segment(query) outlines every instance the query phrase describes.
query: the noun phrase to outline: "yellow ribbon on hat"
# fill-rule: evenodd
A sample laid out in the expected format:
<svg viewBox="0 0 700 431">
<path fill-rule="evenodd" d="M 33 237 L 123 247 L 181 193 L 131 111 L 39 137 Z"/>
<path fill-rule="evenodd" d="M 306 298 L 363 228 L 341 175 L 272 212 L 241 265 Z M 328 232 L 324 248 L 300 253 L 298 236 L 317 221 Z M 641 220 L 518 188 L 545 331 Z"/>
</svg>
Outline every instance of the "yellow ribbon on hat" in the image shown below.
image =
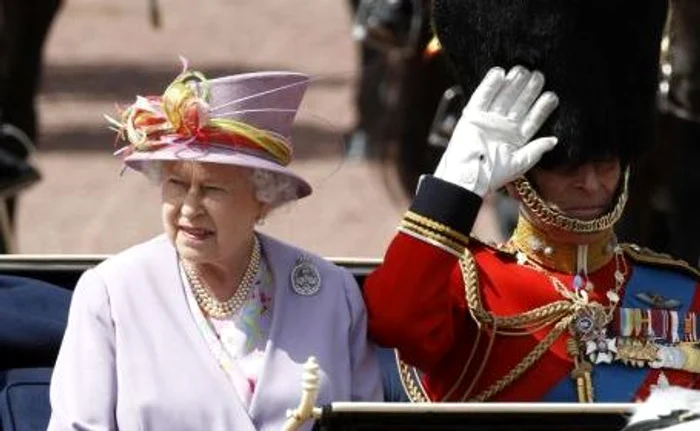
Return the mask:
<svg viewBox="0 0 700 431">
<path fill-rule="evenodd" d="M 249 124 L 230 118 L 209 118 L 209 103 L 210 93 L 207 78 L 199 71 L 187 71 L 185 65 L 185 70 L 168 86 L 162 96 L 137 97 L 137 101 L 122 111 L 121 121 L 105 116 L 119 136 L 130 143 L 131 151 L 151 151 L 172 143 L 186 141 L 227 146 L 243 150 L 262 151 L 279 164 L 286 166 L 291 162 L 292 150 L 285 137 L 273 132 L 263 130 Z"/>
</svg>

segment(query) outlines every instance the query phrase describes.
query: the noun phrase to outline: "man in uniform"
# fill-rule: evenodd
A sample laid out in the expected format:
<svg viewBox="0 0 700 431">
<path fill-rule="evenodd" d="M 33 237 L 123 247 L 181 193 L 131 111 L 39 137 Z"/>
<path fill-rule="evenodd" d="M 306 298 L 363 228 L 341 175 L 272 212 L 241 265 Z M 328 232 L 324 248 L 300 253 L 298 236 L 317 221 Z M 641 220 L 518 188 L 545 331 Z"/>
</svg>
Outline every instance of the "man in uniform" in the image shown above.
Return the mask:
<svg viewBox="0 0 700 431">
<path fill-rule="evenodd" d="M 434 13 L 436 33 L 470 99 L 434 174 L 424 176 L 380 267 L 367 279 L 364 292 L 369 314 L 369 335 L 381 345 L 398 349 L 400 375 L 410 398 L 415 401 L 516 401 L 621 402 L 646 398 L 651 388 L 668 385 L 694 387 L 700 376 L 700 351 L 696 345 L 700 330 L 696 313 L 700 313 L 699 275 L 686 264 L 617 241 L 613 229 L 626 204 L 628 169 L 652 137 L 660 38 L 668 4 L 662 0 L 561 1 L 557 0 L 435 0 Z M 484 196 L 504 187 L 522 204 L 518 224 L 509 242 L 499 246 L 484 244 L 468 236 Z"/>
</svg>

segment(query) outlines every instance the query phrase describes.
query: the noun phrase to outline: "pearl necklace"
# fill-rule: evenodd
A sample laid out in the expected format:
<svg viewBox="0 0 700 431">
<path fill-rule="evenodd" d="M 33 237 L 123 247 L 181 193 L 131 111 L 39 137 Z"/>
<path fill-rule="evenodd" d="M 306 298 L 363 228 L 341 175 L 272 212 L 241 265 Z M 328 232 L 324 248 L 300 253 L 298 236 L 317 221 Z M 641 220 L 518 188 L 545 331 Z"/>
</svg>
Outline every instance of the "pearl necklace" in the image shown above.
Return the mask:
<svg viewBox="0 0 700 431">
<path fill-rule="evenodd" d="M 185 262 L 181 262 L 186 276 L 191 286 L 192 291 L 197 303 L 202 310 L 208 315 L 215 318 L 225 318 L 230 316 L 239 310 L 246 301 L 250 292 L 254 280 L 259 270 L 261 257 L 260 245 L 257 237 L 254 237 L 254 244 L 248 265 L 235 293 L 232 297 L 224 301 L 219 301 L 212 293 L 210 289 L 199 277 L 195 269 Z"/>
</svg>

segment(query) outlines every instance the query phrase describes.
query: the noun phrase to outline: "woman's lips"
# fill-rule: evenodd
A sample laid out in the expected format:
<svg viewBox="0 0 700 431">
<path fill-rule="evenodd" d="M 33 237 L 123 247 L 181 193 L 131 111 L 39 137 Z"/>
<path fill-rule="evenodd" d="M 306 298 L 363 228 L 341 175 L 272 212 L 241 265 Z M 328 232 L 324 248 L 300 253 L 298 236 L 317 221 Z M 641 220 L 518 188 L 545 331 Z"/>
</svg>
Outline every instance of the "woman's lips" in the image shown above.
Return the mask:
<svg viewBox="0 0 700 431">
<path fill-rule="evenodd" d="M 200 240 L 205 239 L 210 236 L 213 235 L 213 231 L 208 229 L 191 227 L 185 226 L 180 226 L 180 231 L 188 238 L 196 240 Z"/>
</svg>

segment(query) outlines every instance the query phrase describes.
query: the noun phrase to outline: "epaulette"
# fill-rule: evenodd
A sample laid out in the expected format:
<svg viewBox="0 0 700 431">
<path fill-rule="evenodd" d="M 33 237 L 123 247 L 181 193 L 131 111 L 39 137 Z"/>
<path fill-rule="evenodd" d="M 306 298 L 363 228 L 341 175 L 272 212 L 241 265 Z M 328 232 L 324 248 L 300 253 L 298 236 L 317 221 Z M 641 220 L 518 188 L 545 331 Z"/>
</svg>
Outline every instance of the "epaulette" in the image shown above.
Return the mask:
<svg viewBox="0 0 700 431">
<path fill-rule="evenodd" d="M 636 262 L 662 268 L 671 268 L 682 272 L 694 278 L 695 280 L 700 281 L 700 269 L 692 266 L 684 260 L 674 258 L 667 254 L 656 252 L 636 244 L 621 244 L 622 248 L 626 255 Z"/>
</svg>

